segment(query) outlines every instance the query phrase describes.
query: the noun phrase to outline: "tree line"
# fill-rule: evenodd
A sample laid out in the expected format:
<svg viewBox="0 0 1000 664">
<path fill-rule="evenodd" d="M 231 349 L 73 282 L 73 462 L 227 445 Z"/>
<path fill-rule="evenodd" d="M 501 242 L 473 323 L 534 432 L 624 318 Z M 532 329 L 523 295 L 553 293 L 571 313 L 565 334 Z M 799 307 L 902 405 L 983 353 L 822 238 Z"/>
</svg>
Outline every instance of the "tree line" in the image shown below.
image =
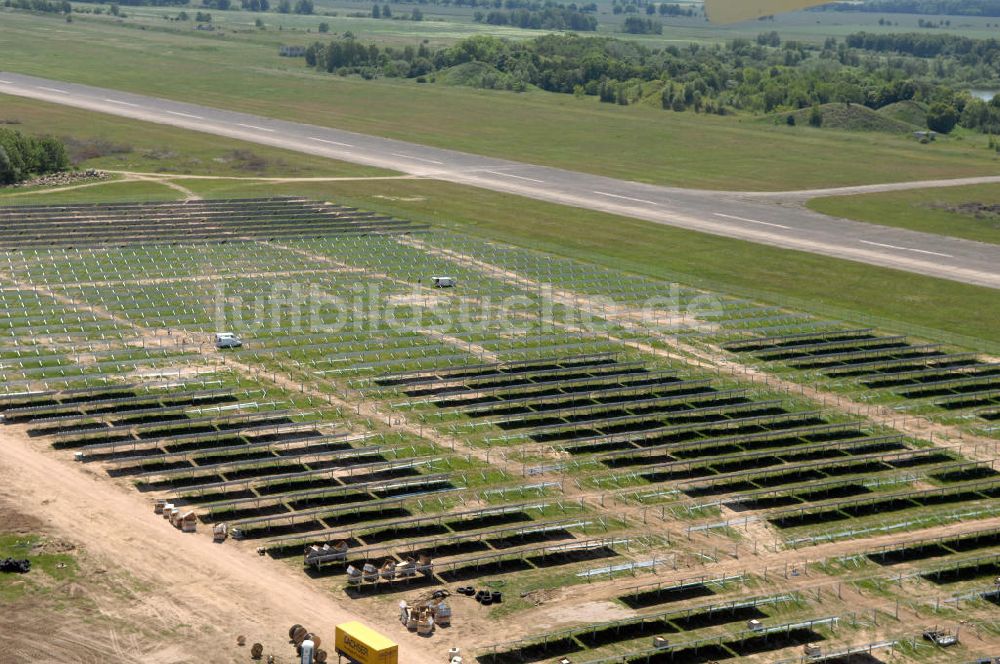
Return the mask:
<svg viewBox="0 0 1000 664">
<path fill-rule="evenodd" d="M 111 5 L 138 6 L 179 6 L 188 5 L 191 0 L 115 0 Z M 107 4 L 106 0 L 76 0 L 80 2 L 90 4 L 98 4 L 102 5 Z"/>
<path fill-rule="evenodd" d="M 68 1 L 62 0 L 4 0 L 3 6 L 9 8 L 46 13 L 60 13 L 68 15 L 73 11 L 71 5 Z"/>
<path fill-rule="evenodd" d="M 964 127 L 994 136 L 1000 135 L 1000 95 L 989 101 L 974 98 L 964 105 L 958 122 Z"/>
<path fill-rule="evenodd" d="M 969 16 L 1000 17 L 1000 0 L 868 0 L 862 3 L 852 2 L 843 2 L 830 4 L 819 8 L 819 10 L 870 12 L 877 13 L 899 13 L 929 15 L 956 15 Z"/>
<path fill-rule="evenodd" d="M 644 19 L 638 16 L 627 16 L 623 25 L 624 32 L 631 34 L 662 34 L 663 28 L 662 23 L 647 18 Z"/>
<path fill-rule="evenodd" d="M 32 177 L 65 170 L 69 168 L 69 159 L 64 144 L 53 137 L 33 137 L 12 129 L 0 128 L 0 184 L 8 185 L 20 182 Z"/>
<path fill-rule="evenodd" d="M 589 35 L 544 35 L 531 40 L 511 41 L 490 36 L 472 36 L 448 47 L 433 50 L 425 45 L 401 48 L 362 44 L 351 36 L 309 46 L 306 53 L 306 64 L 326 72 L 367 77 L 405 77 L 422 81 L 461 65 L 476 64 L 458 77 L 457 82 L 485 88 L 521 91 L 533 86 L 551 92 L 596 96 L 603 102 L 627 105 L 655 95 L 663 109 L 718 114 L 741 112 L 760 114 L 792 112 L 832 103 L 859 104 L 875 110 L 897 102 L 916 101 L 925 106 L 929 128 L 946 133 L 957 125 L 1000 136 L 1000 98 L 986 103 L 958 90 L 977 80 L 996 80 L 1000 66 L 1000 44 L 995 40 L 971 40 L 955 36 L 907 34 L 887 35 L 855 34 L 842 41 L 830 38 L 822 46 L 780 39 L 776 32 L 760 34 L 755 40 L 735 39 L 724 45 L 686 45 L 653 49 L 635 42 Z"/>
<path fill-rule="evenodd" d="M 511 41 L 489 36 L 472 36 L 443 49 L 382 47 L 361 44 L 352 38 L 334 40 L 327 44 L 315 43 L 307 49 L 307 64 L 342 75 L 359 74 L 366 77 L 421 77 L 467 63 L 482 63 L 494 73 L 476 80 L 483 87 L 518 90 L 531 86 L 554 92 L 597 96 L 607 102 L 632 103 L 658 89 L 664 109 L 725 114 L 734 111 L 761 113 L 801 109 L 832 102 L 857 103 L 874 108 L 910 99 L 931 103 L 942 102 L 961 112 L 965 105 L 951 89 L 927 75 L 927 67 L 908 70 L 909 60 L 898 61 L 850 52 L 844 44 L 830 40 L 822 47 L 795 42 L 775 42 L 776 36 L 766 35 L 757 41 L 738 39 L 723 45 L 687 45 L 652 49 L 634 42 L 604 37 L 576 35 L 545 35 L 531 40 Z"/>
<path fill-rule="evenodd" d="M 653 15 L 658 13 L 662 16 L 683 16 L 692 17 L 696 15 L 695 11 L 691 6 L 683 7 L 677 4 L 671 3 L 658 3 L 635 0 L 614 0 L 612 7 L 612 13 L 615 15 L 626 14 L 638 14 L 643 12 L 648 15 Z"/>
<path fill-rule="evenodd" d="M 274 11 L 278 13 L 310 15 L 315 12 L 314 0 L 277 0 L 273 3 L 269 0 L 240 0 L 240 8 L 247 11 L 256 12 Z M 134 6 L 188 6 L 192 0 L 117 0 L 111 6 L 123 5 Z M 236 5 L 234 0 L 201 0 L 199 7 L 223 11 L 234 9 Z M 8 7 L 12 3 L 43 3 L 47 0 L 4 0 Z M 106 0 L 77 0 L 80 2 L 94 4 L 105 4 Z"/>
<path fill-rule="evenodd" d="M 848 35 L 845 42 L 848 47 L 868 51 L 898 53 L 922 58 L 951 57 L 959 58 L 967 64 L 981 62 L 993 64 L 1000 62 L 1000 42 L 996 39 L 976 39 L 950 34 L 935 34 L 913 33 L 883 34 L 861 32 Z"/>
<path fill-rule="evenodd" d="M 502 26 L 509 25 L 525 29 L 570 30 L 580 32 L 596 31 L 598 24 L 597 19 L 593 16 L 565 6 L 547 2 L 545 7 L 536 10 L 532 9 L 495 10 L 484 13 L 478 10 L 474 16 L 474 21 L 494 25 Z"/>
</svg>

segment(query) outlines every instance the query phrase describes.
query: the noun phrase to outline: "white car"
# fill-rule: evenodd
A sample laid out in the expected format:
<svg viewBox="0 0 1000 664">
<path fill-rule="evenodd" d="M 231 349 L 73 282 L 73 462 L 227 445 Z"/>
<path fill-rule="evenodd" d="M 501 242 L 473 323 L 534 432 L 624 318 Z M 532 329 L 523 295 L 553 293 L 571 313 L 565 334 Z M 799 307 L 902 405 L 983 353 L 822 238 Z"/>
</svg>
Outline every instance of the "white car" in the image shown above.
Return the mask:
<svg viewBox="0 0 1000 664">
<path fill-rule="evenodd" d="M 224 332 L 215 334 L 215 345 L 217 349 L 234 348 L 242 347 L 242 341 L 233 333 Z"/>
</svg>

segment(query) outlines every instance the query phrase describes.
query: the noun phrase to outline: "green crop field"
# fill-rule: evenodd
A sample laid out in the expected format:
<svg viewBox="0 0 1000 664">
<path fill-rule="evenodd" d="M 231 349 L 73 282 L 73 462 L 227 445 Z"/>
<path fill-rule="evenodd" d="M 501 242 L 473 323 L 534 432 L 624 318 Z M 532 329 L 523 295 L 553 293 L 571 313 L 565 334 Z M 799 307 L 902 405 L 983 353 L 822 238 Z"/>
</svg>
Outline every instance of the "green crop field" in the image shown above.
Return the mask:
<svg viewBox="0 0 1000 664">
<path fill-rule="evenodd" d="M 1000 244 L 1000 187 L 993 185 L 974 186 L 871 194 L 856 196 L 819 198 L 809 202 L 809 207 L 821 213 L 872 223 L 996 244 Z"/>
<path fill-rule="evenodd" d="M 364 81 L 308 71 L 301 60 L 278 57 L 277 43 L 310 43 L 318 34 L 267 32 L 267 37 L 176 30 L 161 19 L 170 30 L 82 17 L 69 24 L 53 16 L 36 16 L 4 11 L 0 31 L 5 70 L 110 87 L 468 151 L 647 182 L 706 188 L 776 190 L 989 174 L 995 170 L 995 153 L 986 149 L 986 137 L 967 136 L 923 146 L 904 136 L 766 125 L 746 116 L 721 117 L 668 112 L 644 104 L 625 107 L 598 103 L 596 99 L 534 91 L 522 94 L 392 80 Z"/>
</svg>

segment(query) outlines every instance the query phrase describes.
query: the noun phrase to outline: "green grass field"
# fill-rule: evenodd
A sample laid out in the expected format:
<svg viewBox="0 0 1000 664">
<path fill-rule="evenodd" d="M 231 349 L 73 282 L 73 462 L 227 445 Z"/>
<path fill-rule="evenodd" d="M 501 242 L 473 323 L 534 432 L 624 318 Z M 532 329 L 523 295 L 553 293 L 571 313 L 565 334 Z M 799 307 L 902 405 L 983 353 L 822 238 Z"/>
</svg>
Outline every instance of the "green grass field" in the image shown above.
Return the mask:
<svg viewBox="0 0 1000 664">
<path fill-rule="evenodd" d="M 0 558 L 12 557 L 18 559 L 29 559 L 33 569 L 27 575 L 0 573 L 0 600 L 10 601 L 39 592 L 40 585 L 48 580 L 61 581 L 71 579 L 76 575 L 77 564 L 73 556 L 59 553 L 48 553 L 44 551 L 42 538 L 32 535 L 22 535 L 2 534 L 0 538 Z M 40 580 L 39 574 L 43 574 Z"/>
<path fill-rule="evenodd" d="M 70 189 L 45 194 L 43 189 L 26 189 L 22 191 L 4 192 L 0 195 L 0 205 L 20 205 L 78 203 L 98 203 L 111 200 L 148 201 L 164 201 L 177 200 L 180 195 L 177 191 L 157 182 L 149 182 L 117 180 L 108 182 L 89 183 L 85 186 L 75 186 Z"/>
<path fill-rule="evenodd" d="M 118 24 L 101 17 L 79 17 L 70 24 L 55 16 L 38 16 L 3 10 L 0 32 L 6 70 L 117 88 L 468 151 L 647 182 L 707 188 L 776 190 L 978 175 L 995 172 L 996 154 L 985 149 L 986 137 L 970 137 L 923 146 L 904 136 L 767 125 L 749 117 L 721 117 L 667 112 L 645 105 L 622 107 L 538 91 L 522 94 L 400 81 L 347 79 L 306 70 L 301 60 L 278 57 L 277 43 L 311 43 L 317 33 L 265 31 L 267 35 L 202 33 L 159 19 L 170 31 L 143 24 Z M 319 21 L 319 17 L 296 17 L 302 21 Z M 251 14 L 240 12 L 233 15 L 251 20 Z"/>
<path fill-rule="evenodd" d="M 276 175 L 294 177 L 335 177 L 391 175 L 390 171 L 214 136 L 209 139 L 196 132 L 180 131 L 172 127 L 137 121 L 0 94 L 0 121 L 7 127 L 33 134 L 53 135 L 69 142 L 71 157 L 74 150 L 87 159 L 82 165 L 88 168 L 127 171 L 196 174 L 242 177 L 255 177 Z"/>
<path fill-rule="evenodd" d="M 1000 185 L 980 185 L 976 186 L 870 194 L 856 196 L 819 198 L 809 201 L 808 206 L 812 209 L 826 214 L 884 225 L 996 244 L 1000 244 L 1000 214 L 986 214 L 979 219 L 972 211 L 959 213 L 954 206 L 974 203 L 1000 206 Z"/>
<path fill-rule="evenodd" d="M 405 3 L 394 3 L 392 20 L 370 18 L 372 3 L 364 0 L 317 0 L 313 16 L 284 15 L 275 13 L 213 12 L 213 23 L 222 27 L 255 32 L 261 40 L 274 39 L 266 31 L 311 30 L 315 33 L 320 22 L 326 22 L 333 33 L 350 31 L 362 38 L 392 43 L 417 37 L 444 44 L 475 34 L 494 34 L 516 39 L 530 38 L 546 32 L 506 26 L 492 26 L 474 21 L 474 13 L 483 9 L 456 5 Z M 597 3 L 598 34 L 641 42 L 652 47 L 683 43 L 720 43 L 737 38 L 753 39 L 763 31 L 777 30 L 787 39 L 821 43 L 829 36 L 842 37 L 857 31 L 888 33 L 920 31 L 919 22 L 928 18 L 922 15 L 830 12 L 796 12 L 777 16 L 767 22 L 749 21 L 731 25 L 708 24 L 696 4 L 696 14 L 691 17 L 651 17 L 664 25 L 663 34 L 633 35 L 623 32 L 624 14 L 614 14 L 612 1 L 602 0 Z M 946 17 L 952 24 L 934 28 L 934 33 L 951 33 L 976 38 L 993 38 L 1000 32 L 993 17 Z M 152 19 L 162 24 L 163 16 L 176 17 L 179 8 L 129 7 L 123 10 L 130 20 Z M 407 19 L 415 6 L 420 8 L 424 18 L 419 23 Z M 259 31 L 254 25 L 258 17 L 264 24 L 264 31 Z M 889 19 L 891 24 L 878 24 L 882 18 Z"/>
<path fill-rule="evenodd" d="M 1000 330 L 996 325 L 996 291 L 807 253 L 778 249 L 606 214 L 540 202 L 443 183 L 423 181 L 374 181 L 293 188 L 295 192 L 339 201 L 514 244 L 669 281 L 675 281 L 755 297 L 826 315 L 839 315 L 861 322 L 884 318 L 884 327 L 900 329 L 915 325 L 954 334 L 967 335 L 995 343 L 1000 342 Z M 240 187 L 214 188 L 213 196 L 239 195 Z"/>
<path fill-rule="evenodd" d="M 995 323 L 996 291 L 812 254 L 773 248 L 630 219 L 439 182 L 420 180 L 381 180 L 335 183 L 251 184 L 229 180 L 177 180 L 206 197 L 241 197 L 267 195 L 302 195 L 361 207 L 624 271 L 781 304 L 825 316 L 835 316 L 847 320 L 988 349 L 1000 342 L 1000 332 Z M 162 199 L 164 190 L 130 189 L 131 184 L 111 184 L 86 190 L 85 200 Z M 44 194 L 20 197 L 18 203 L 68 202 L 73 192 L 65 192 L 56 199 Z M 0 203 L 13 202 L 0 196 Z"/>
</svg>

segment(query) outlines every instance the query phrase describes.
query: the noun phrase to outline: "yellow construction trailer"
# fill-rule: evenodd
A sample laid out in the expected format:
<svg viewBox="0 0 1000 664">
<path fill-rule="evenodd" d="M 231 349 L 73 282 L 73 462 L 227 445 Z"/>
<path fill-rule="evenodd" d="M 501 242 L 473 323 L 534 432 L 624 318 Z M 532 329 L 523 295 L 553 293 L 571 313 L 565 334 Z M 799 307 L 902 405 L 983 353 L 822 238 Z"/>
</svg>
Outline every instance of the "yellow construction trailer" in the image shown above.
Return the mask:
<svg viewBox="0 0 1000 664">
<path fill-rule="evenodd" d="M 359 622 L 353 621 L 337 625 L 335 629 L 335 647 L 338 655 L 344 657 L 357 664 L 398 664 L 398 647 L 396 643 Z"/>
</svg>

